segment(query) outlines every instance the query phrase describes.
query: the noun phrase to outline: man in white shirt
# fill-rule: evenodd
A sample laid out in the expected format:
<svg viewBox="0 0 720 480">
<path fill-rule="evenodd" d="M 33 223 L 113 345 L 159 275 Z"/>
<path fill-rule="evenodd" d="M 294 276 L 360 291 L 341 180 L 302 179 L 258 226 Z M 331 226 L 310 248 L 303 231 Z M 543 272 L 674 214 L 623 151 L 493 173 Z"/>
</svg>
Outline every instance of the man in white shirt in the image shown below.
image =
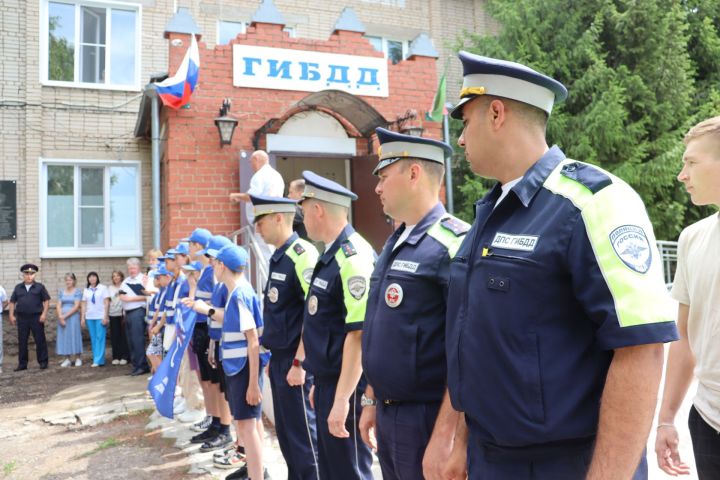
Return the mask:
<svg viewBox="0 0 720 480">
<path fill-rule="evenodd" d="M 671 345 L 667 363 L 666 380 L 661 408 L 658 417 L 656 451 L 659 467 L 670 475 L 689 474 L 689 468 L 680 458 L 678 449 L 679 439 L 674 423 L 676 414 L 687 392 L 694 374 L 698 380 L 698 387 L 688 421 L 699 480 L 720 478 L 720 344 L 718 340 L 720 333 L 720 216 L 716 213 L 684 229 L 679 238 L 677 269 L 671 294 L 679 303 L 678 314 L 678 329 L 682 338 Z M 685 138 L 686 149 L 683 158 L 683 166 L 677 178 L 684 185 L 694 205 L 720 205 L 720 115 L 701 122 L 690 130 Z"/>
<path fill-rule="evenodd" d="M 119 297 L 123 304 L 123 309 L 125 313 L 125 325 L 131 363 L 133 368 L 129 375 L 135 376 L 143 374 L 150 371 L 145 355 L 145 325 L 146 297 L 136 294 L 128 285 L 133 284 L 144 285 L 145 277 L 140 270 L 141 265 L 139 258 L 130 258 L 127 262 L 128 275 L 121 285 L 120 292 L 126 292 Z"/>
<path fill-rule="evenodd" d="M 282 176 L 269 163 L 269 158 L 267 153 L 262 150 L 256 150 L 250 157 L 250 165 L 254 173 L 250 180 L 250 185 L 248 191 L 243 193 L 230 193 L 230 200 L 236 202 L 245 202 L 245 212 L 247 224 L 252 226 L 254 222 L 253 206 L 250 200 L 250 195 L 260 196 L 283 197 L 285 186 Z M 269 247 L 256 232 L 254 236 L 268 262 L 274 248 Z"/>
</svg>

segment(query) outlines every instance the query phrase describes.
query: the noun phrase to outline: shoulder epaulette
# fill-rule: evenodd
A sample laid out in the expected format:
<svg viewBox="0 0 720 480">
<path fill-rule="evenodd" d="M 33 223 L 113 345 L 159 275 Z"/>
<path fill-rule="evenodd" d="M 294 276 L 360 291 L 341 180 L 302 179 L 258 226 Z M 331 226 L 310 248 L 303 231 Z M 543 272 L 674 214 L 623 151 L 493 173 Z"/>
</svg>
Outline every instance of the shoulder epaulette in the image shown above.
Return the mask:
<svg viewBox="0 0 720 480">
<path fill-rule="evenodd" d="M 447 217 L 440 221 L 441 226 L 453 233 L 455 236 L 459 236 L 464 235 L 468 231 L 470 227 L 465 223 L 453 217 Z"/>
<path fill-rule="evenodd" d="M 612 179 L 605 173 L 601 170 L 590 165 L 578 162 L 572 162 L 563 166 L 560 172 L 561 175 L 576 181 L 586 187 L 594 194 L 600 191 L 613 183 Z"/>
<path fill-rule="evenodd" d="M 295 243 L 295 244 L 293 247 L 294 252 L 298 255 L 301 255 L 306 252 L 305 251 L 304 247 L 299 243 Z"/>
<path fill-rule="evenodd" d="M 346 257 L 350 257 L 358 253 L 356 249 L 350 240 L 346 240 L 346 241 L 342 243 L 341 248 L 345 256 Z"/>
</svg>

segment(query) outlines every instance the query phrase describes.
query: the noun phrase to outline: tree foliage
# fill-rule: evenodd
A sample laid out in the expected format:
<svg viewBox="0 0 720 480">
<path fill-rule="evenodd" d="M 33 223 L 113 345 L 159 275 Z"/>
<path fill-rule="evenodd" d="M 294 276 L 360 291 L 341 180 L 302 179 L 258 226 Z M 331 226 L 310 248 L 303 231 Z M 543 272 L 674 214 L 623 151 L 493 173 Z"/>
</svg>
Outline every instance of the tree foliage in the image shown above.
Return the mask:
<svg viewBox="0 0 720 480">
<path fill-rule="evenodd" d="M 555 107 L 548 126 L 548 142 L 559 145 L 570 158 L 596 164 L 622 178 L 635 188 L 645 201 L 658 238 L 675 239 L 682 227 L 709 213 L 708 209 L 691 208 L 687 195 L 675 178 L 680 168 L 684 147 L 682 139 L 688 128 L 703 119 L 720 113 L 720 3 L 715 0 L 670 1 L 664 0 L 488 0 L 487 7 L 501 27 L 497 35 L 474 35 L 463 41 L 463 48 L 478 54 L 507 59 L 526 64 L 563 82 L 570 91 L 569 100 Z M 457 187 L 458 213 L 467 219 L 472 219 L 472 205 L 492 183 L 472 175 L 464 161 L 457 157 L 454 177 Z M 454 122 L 452 129 L 457 138 L 461 126 Z"/>
</svg>

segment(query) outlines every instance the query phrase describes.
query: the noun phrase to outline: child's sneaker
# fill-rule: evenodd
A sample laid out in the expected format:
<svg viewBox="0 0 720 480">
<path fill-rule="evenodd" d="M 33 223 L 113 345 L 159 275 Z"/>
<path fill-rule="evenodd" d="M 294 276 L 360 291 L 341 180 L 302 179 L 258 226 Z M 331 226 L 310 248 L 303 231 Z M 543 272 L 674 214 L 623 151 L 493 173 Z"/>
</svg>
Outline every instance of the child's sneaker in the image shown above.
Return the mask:
<svg viewBox="0 0 720 480">
<path fill-rule="evenodd" d="M 195 423 L 191 428 L 192 431 L 199 432 L 203 432 L 209 428 L 212 422 L 212 416 L 206 416 L 204 419 L 199 422 Z"/>
<path fill-rule="evenodd" d="M 228 452 L 227 450 L 223 451 L 228 453 L 224 456 L 218 457 L 214 457 L 213 460 L 214 466 L 221 469 L 226 469 L 237 468 L 241 466 L 245 460 L 245 454 L 240 452 L 237 448 L 233 448 Z"/>
<path fill-rule="evenodd" d="M 69 358 L 66 358 L 61 364 L 60 362 L 60 367 L 64 367 L 62 368 L 69 367 L 71 364 L 71 362 Z"/>
</svg>

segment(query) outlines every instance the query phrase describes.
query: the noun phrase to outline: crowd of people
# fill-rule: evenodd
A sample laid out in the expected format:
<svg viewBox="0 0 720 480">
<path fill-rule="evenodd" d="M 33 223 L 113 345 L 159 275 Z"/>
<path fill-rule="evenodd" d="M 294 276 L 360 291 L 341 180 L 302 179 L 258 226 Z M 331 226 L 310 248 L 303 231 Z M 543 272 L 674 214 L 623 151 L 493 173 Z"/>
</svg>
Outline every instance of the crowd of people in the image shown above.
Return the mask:
<svg viewBox="0 0 720 480">
<path fill-rule="evenodd" d="M 460 101 L 451 114 L 464 122 L 459 142 L 474 173 L 498 182 L 477 204 L 472 226 L 447 213 L 439 197 L 450 145 L 378 128 L 377 192 L 386 213 L 400 225 L 378 254 L 347 221 L 355 193 L 333 181 L 306 170 L 295 198 L 287 198 L 263 151 L 250 157 L 254 173 L 250 190 L 230 197 L 247 205 L 247 216 L 269 256 L 268 278 L 260 297 L 243 273 L 251 261 L 245 249 L 201 227 L 160 256 L 151 276 L 141 274 L 139 259 L 128 260 L 128 278 L 113 274 L 113 288 L 103 288 L 96 272 L 88 273 L 86 290 L 79 291 L 71 274 L 58 298 L 66 366 L 79 360 L 78 331 L 86 324 L 96 342 L 122 310 L 133 376 L 155 370 L 174 342 L 184 307 L 197 313 L 191 344 L 180 366 L 174 413 L 198 432 L 192 439 L 204 451 L 215 451 L 214 462 L 220 468 L 236 469 L 228 479 L 270 478 L 263 463 L 261 407 L 264 368 L 270 383 L 278 440 L 291 479 L 371 479 L 372 450 L 376 451 L 384 479 L 647 479 L 648 469 L 645 449 L 654 415 L 663 368 L 663 344 L 671 343 L 656 443 L 657 465 L 672 476 L 690 472 L 679 455 L 675 416 L 695 372 L 700 383 L 689 420 L 698 478 L 720 479 L 720 365 L 716 334 L 720 324 L 720 221 L 717 213 L 687 228 L 680 237 L 678 267 L 672 293 L 667 292 L 652 227 L 641 199 L 625 182 L 600 168 L 568 158 L 558 147 L 547 145 L 544 132 L 554 104 L 565 99 L 568 90 L 559 82 L 523 65 L 461 52 L 464 80 Z M 680 179 L 696 205 L 720 205 L 720 116 L 702 122 L 688 132 Z M 10 296 L 11 321 L 18 323 L 21 338 L 34 333 L 41 367 L 48 362 L 40 348 L 50 295 L 31 279 L 38 268 L 25 265 L 25 280 Z M 298 216 L 310 242 L 297 234 Z M 21 351 L 19 367 L 26 368 L 28 351 Z M 670 294 L 680 305 L 675 319 Z"/>
</svg>

